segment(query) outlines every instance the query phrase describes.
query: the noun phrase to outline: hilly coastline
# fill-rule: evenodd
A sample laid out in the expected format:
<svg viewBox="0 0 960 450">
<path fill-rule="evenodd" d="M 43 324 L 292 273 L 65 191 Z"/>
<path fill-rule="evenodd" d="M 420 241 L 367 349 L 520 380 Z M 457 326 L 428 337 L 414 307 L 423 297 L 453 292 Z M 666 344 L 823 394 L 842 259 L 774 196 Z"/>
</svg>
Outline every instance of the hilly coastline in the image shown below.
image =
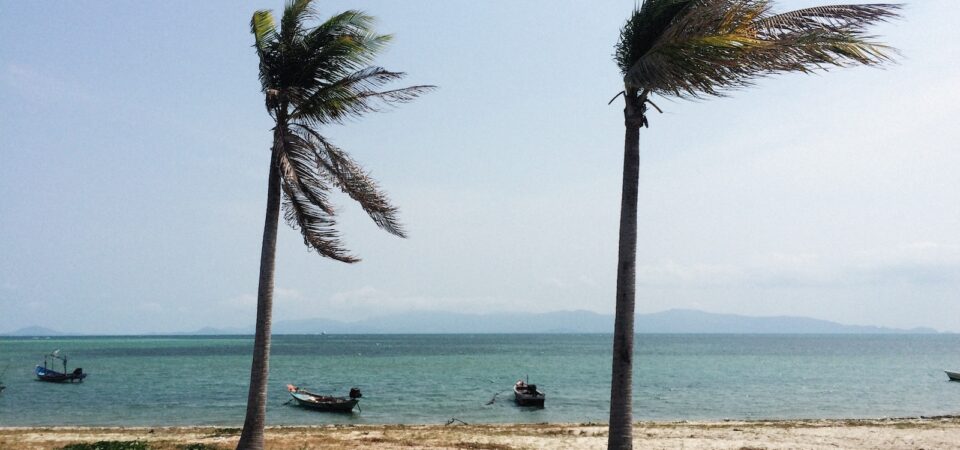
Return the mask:
<svg viewBox="0 0 960 450">
<path fill-rule="evenodd" d="M 273 328 L 273 334 L 447 334 L 469 333 L 473 334 L 496 333 L 611 333 L 614 316 L 581 310 L 540 313 L 506 313 L 476 314 L 430 311 L 411 312 L 350 322 L 319 318 L 275 321 Z M 720 314 L 688 309 L 672 309 L 667 311 L 636 315 L 636 332 L 658 334 L 923 334 L 938 333 L 935 329 L 923 327 L 904 329 L 844 324 L 806 317 L 780 316 L 755 317 L 730 314 Z M 253 334 L 252 326 L 248 328 L 235 327 L 231 328 L 206 327 L 187 333 L 167 333 L 183 335 L 234 335 Z M 3 336 L 59 336 L 72 334 L 35 326 L 1 334 Z"/>
</svg>

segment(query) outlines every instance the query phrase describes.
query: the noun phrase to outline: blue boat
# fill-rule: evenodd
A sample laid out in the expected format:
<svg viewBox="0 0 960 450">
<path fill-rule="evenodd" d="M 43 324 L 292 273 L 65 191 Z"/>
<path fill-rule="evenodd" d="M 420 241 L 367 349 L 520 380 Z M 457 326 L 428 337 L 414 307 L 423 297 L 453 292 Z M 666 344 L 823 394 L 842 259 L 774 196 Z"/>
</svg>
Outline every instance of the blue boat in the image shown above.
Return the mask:
<svg viewBox="0 0 960 450">
<path fill-rule="evenodd" d="M 61 354 L 59 349 L 47 355 L 44 355 L 43 365 L 37 365 L 35 369 L 35 374 L 40 381 L 64 383 L 62 382 L 82 382 L 87 375 L 81 368 L 75 368 L 71 373 L 67 369 L 67 356 Z M 53 369 L 54 364 L 59 365 L 58 362 L 62 363 L 63 369 L 62 373 Z"/>
</svg>

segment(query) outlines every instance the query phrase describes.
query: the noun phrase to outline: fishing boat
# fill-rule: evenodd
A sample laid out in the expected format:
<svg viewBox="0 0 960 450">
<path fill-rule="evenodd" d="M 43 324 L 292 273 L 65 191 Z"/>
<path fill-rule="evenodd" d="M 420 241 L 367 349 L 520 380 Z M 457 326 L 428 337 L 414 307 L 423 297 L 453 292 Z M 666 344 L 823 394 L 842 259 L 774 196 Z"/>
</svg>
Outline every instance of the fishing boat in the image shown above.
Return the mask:
<svg viewBox="0 0 960 450">
<path fill-rule="evenodd" d="M 288 384 L 287 388 L 290 394 L 297 403 L 301 406 L 319 411 L 350 413 L 357 404 L 362 395 L 359 389 L 355 387 L 350 389 L 349 397 L 342 397 L 326 396 L 313 393 L 296 386 Z"/>
<path fill-rule="evenodd" d="M 37 365 L 35 369 L 35 374 L 40 381 L 53 382 L 82 382 L 87 375 L 81 368 L 75 368 L 71 373 L 67 368 L 67 355 L 61 354 L 59 349 L 47 355 L 44 355 L 43 365 Z M 59 366 L 62 362 L 62 372 L 53 369 L 54 365 Z"/>
<path fill-rule="evenodd" d="M 545 398 L 545 394 L 539 390 L 535 384 L 530 384 L 526 381 L 522 380 L 518 380 L 514 386 L 515 401 L 518 406 L 525 406 L 544 407 Z"/>
<path fill-rule="evenodd" d="M 947 375 L 950 381 L 960 381 L 960 372 L 951 371 L 945 370 L 945 372 Z"/>
</svg>

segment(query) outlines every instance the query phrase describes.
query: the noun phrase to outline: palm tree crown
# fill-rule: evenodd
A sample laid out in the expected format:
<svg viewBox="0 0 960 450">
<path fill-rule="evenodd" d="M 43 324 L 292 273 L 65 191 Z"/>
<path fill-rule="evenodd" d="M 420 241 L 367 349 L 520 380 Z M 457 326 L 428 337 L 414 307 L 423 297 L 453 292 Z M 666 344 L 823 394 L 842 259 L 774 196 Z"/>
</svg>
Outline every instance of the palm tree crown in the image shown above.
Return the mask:
<svg viewBox="0 0 960 450">
<path fill-rule="evenodd" d="M 335 212 L 327 196 L 331 187 L 336 187 L 357 201 L 379 227 L 402 238 L 404 232 L 396 216 L 397 212 L 372 178 L 346 153 L 334 145 L 318 131 L 321 126 L 341 123 L 345 120 L 378 110 L 385 105 L 410 101 L 433 87 L 421 85 L 389 90 L 379 90 L 385 84 L 402 78 L 405 74 L 370 65 L 376 55 L 390 39 L 390 35 L 377 34 L 372 30 L 373 18 L 359 11 L 347 11 L 333 16 L 311 29 L 304 25 L 316 16 L 308 0 L 295 0 L 287 4 L 278 30 L 270 11 L 262 10 L 255 12 L 251 21 L 251 31 L 255 37 L 255 47 L 260 60 L 260 79 L 268 112 L 276 122 L 273 145 L 280 168 L 285 220 L 292 226 L 300 230 L 306 245 L 324 256 L 346 262 L 358 261 L 344 249 L 335 228 Z"/>
<path fill-rule="evenodd" d="M 626 87 L 666 96 L 688 97 L 719 96 L 726 90 L 748 86 L 755 77 L 790 71 L 809 72 L 813 70 L 858 65 L 874 65 L 889 61 L 894 49 L 875 42 L 865 31 L 869 25 L 896 17 L 901 5 L 889 4 L 840 5 L 813 7 L 774 15 L 771 0 L 646 0 L 625 23 L 615 50 L 615 59 L 623 75 Z"/>
</svg>

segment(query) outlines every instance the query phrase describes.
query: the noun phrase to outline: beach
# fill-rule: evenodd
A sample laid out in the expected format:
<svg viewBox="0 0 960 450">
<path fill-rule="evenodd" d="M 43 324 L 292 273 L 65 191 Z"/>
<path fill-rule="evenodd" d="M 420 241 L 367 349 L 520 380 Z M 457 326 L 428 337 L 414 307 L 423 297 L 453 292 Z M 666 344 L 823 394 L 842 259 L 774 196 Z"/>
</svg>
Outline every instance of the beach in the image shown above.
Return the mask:
<svg viewBox="0 0 960 450">
<path fill-rule="evenodd" d="M 633 430 L 635 448 L 658 449 L 887 449 L 938 449 L 955 448 L 960 441 L 960 416 L 857 420 L 811 420 L 676 422 L 638 422 Z M 606 426 L 602 424 L 495 424 L 473 425 L 455 423 L 448 425 L 340 425 L 267 427 L 266 448 L 279 450 L 292 449 L 411 449 L 603 449 L 606 445 Z M 239 428 L 205 427 L 0 427 L 0 449 L 58 449 L 70 444 L 104 441 L 139 441 L 147 443 L 151 449 L 177 449 L 193 444 L 204 444 L 193 448 L 233 448 L 239 436 Z"/>
</svg>

